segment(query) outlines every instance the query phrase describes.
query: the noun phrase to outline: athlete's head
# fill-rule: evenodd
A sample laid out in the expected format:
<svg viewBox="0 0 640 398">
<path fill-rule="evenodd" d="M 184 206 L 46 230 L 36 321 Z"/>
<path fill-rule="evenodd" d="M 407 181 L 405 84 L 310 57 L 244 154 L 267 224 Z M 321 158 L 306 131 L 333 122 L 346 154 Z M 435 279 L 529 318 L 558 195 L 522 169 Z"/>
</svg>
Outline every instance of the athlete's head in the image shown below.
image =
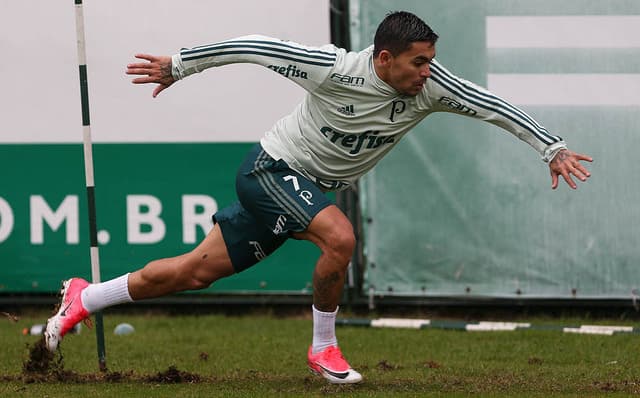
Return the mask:
<svg viewBox="0 0 640 398">
<path fill-rule="evenodd" d="M 388 50 L 394 57 L 409 49 L 412 43 L 417 42 L 427 42 L 435 44 L 439 36 L 423 21 L 418 17 L 411 13 L 403 11 L 398 11 L 387 14 L 383 21 L 378 26 L 374 39 L 374 57 L 377 57 L 382 50 Z"/>
<path fill-rule="evenodd" d="M 399 11 L 388 14 L 378 27 L 374 39 L 374 64 L 379 77 L 399 92 L 406 95 L 417 95 L 422 89 L 425 81 L 430 75 L 429 63 L 435 56 L 435 45 L 439 36 L 423 21 L 415 15 L 409 12 Z"/>
</svg>

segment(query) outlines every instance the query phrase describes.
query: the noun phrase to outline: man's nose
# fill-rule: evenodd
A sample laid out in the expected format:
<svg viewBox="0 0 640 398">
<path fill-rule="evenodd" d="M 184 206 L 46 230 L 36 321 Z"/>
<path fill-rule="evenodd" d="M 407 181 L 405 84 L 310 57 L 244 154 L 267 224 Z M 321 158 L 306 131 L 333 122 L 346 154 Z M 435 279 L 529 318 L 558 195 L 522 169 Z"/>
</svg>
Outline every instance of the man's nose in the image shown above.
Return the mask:
<svg viewBox="0 0 640 398">
<path fill-rule="evenodd" d="M 429 64 L 425 64 L 425 66 L 421 69 L 420 74 L 420 76 L 426 79 L 430 77 L 431 73 Z"/>
</svg>

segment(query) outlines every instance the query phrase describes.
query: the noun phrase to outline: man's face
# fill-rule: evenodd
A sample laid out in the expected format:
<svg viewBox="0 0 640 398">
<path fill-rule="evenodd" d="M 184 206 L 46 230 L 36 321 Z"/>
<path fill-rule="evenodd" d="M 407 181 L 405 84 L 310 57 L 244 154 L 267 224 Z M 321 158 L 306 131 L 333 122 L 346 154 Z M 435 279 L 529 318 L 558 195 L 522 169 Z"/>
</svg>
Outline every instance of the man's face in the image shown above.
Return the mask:
<svg viewBox="0 0 640 398">
<path fill-rule="evenodd" d="M 413 42 L 409 49 L 395 56 L 387 51 L 383 50 L 380 55 L 380 59 L 385 67 L 386 72 L 382 79 L 400 93 L 409 96 L 414 96 L 421 92 L 424 86 L 426 80 L 430 75 L 430 63 L 435 56 L 436 52 L 435 44 L 428 42 Z"/>
</svg>

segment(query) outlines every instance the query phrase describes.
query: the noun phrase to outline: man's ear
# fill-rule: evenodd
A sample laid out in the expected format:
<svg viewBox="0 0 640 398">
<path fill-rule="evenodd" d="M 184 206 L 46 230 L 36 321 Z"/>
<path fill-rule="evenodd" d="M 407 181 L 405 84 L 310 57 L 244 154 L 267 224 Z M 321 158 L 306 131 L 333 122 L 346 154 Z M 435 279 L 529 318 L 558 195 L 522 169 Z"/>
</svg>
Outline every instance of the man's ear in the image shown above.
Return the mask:
<svg viewBox="0 0 640 398">
<path fill-rule="evenodd" d="M 390 63 L 393 58 L 393 55 L 387 50 L 381 50 L 378 55 L 378 59 L 379 61 L 382 66 L 386 66 Z"/>
</svg>

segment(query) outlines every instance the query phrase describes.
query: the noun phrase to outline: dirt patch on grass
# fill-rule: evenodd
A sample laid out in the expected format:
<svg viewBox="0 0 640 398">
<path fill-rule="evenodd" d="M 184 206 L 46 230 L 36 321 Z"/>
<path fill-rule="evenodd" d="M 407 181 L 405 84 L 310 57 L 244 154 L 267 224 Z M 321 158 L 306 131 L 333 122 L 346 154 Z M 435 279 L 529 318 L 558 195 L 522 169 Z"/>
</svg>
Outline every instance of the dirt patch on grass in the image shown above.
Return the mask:
<svg viewBox="0 0 640 398">
<path fill-rule="evenodd" d="M 140 383 L 167 384 L 190 383 L 190 384 L 208 382 L 212 381 L 214 377 L 205 377 L 198 374 L 179 370 L 174 366 L 170 366 L 167 370 L 153 374 L 137 374 L 131 370 L 123 372 L 103 372 L 82 374 L 77 372 L 60 369 L 50 370 L 44 373 L 30 372 L 24 372 L 19 375 L 6 375 L 0 376 L 0 381 L 5 382 L 21 382 L 26 384 L 60 382 L 64 383 L 77 384 L 99 383 L 103 382 L 114 383 Z"/>
<path fill-rule="evenodd" d="M 535 357 L 530 357 L 528 360 L 528 364 L 531 365 L 541 365 L 543 364 L 543 360 L 541 358 Z"/>
<path fill-rule="evenodd" d="M 392 371 L 400 368 L 400 366 L 398 365 L 392 364 L 385 359 L 382 360 L 377 363 L 376 368 L 377 369 L 384 372 L 388 371 Z"/>
<path fill-rule="evenodd" d="M 41 374 L 63 369 L 62 357 L 59 353 L 57 360 L 55 354 L 50 352 L 46 347 L 44 336 L 30 347 L 28 358 L 23 363 L 23 373 L 28 374 Z"/>
<path fill-rule="evenodd" d="M 106 371 L 97 373 L 81 374 L 64 369 L 63 357 L 59 349 L 56 353 L 52 353 L 46 348 L 44 336 L 31 346 L 27 344 L 28 356 L 23 363 L 22 374 L 14 376 L 0 376 L 0 381 L 19 381 L 27 384 L 36 383 L 58 382 L 73 383 L 118 382 L 142 382 L 160 384 L 195 383 L 209 381 L 209 379 L 198 374 L 182 371 L 171 365 L 167 370 L 151 375 L 137 375 L 133 371 L 117 372 Z"/>
<path fill-rule="evenodd" d="M 437 362 L 432 360 L 429 360 L 424 363 L 424 366 L 430 369 L 437 369 L 441 367 L 442 365 Z"/>
<path fill-rule="evenodd" d="M 165 383 L 169 384 L 182 383 L 197 383 L 201 382 L 203 378 L 197 374 L 178 370 L 175 366 L 171 366 L 166 370 L 158 373 L 152 376 L 145 376 L 142 380 L 153 383 Z"/>
<path fill-rule="evenodd" d="M 640 393 L 640 380 L 623 380 L 621 381 L 594 381 L 592 384 L 592 388 L 599 391 L 608 393 L 615 392 L 630 392 L 636 394 Z"/>
</svg>

